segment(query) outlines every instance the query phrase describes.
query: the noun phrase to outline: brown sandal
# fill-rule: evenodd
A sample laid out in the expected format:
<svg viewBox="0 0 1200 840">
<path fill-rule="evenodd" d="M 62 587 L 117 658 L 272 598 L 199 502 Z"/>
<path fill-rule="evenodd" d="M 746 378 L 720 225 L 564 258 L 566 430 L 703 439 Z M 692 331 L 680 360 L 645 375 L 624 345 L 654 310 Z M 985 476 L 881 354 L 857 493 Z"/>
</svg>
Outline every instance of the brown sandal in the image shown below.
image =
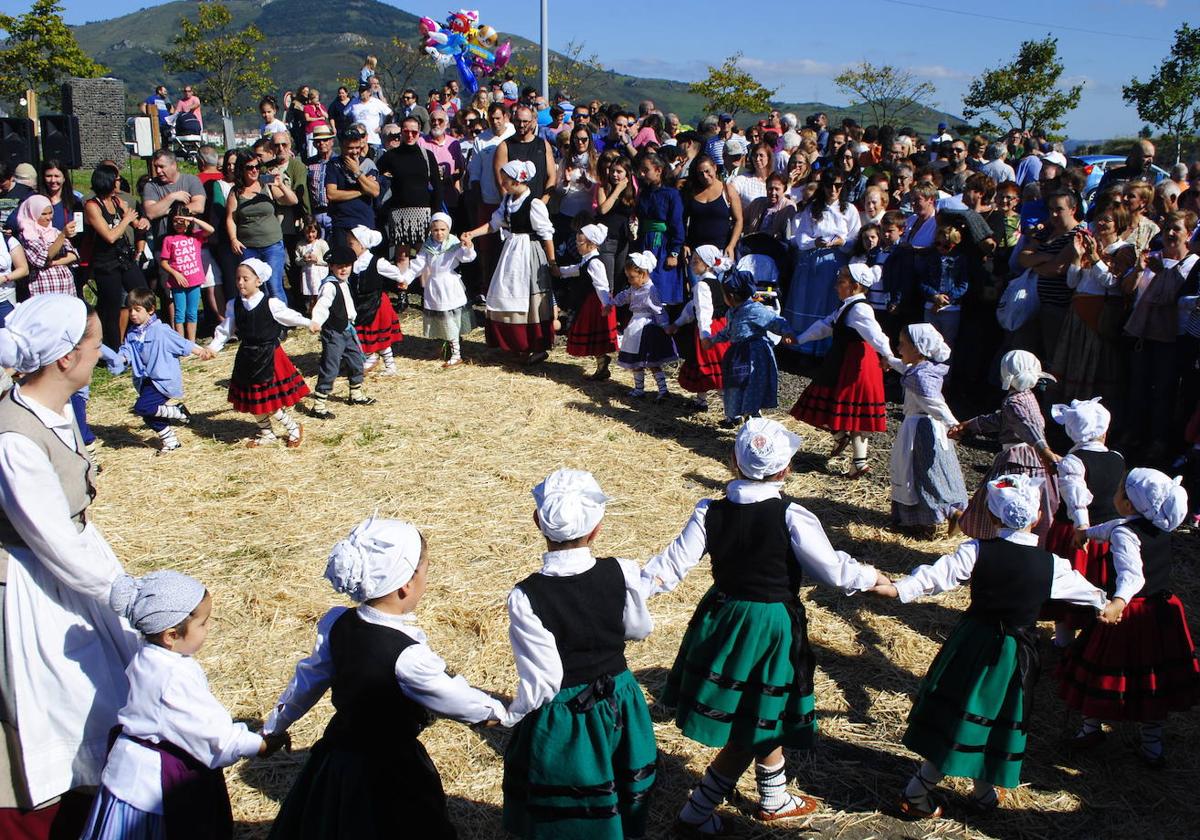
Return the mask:
<svg viewBox="0 0 1200 840">
<path fill-rule="evenodd" d="M 941 804 L 935 804 L 935 807 L 931 810 L 922 809 L 906 796 L 902 794 L 900 798 L 897 806 L 901 816 L 906 819 L 916 821 L 923 820 L 940 819 L 943 814 L 943 808 Z M 932 797 L 929 801 L 933 802 Z"/>
<path fill-rule="evenodd" d="M 769 822 L 800 817 L 813 813 L 819 806 L 818 801 L 814 798 L 804 796 L 792 795 L 798 804 L 793 808 L 783 811 L 769 812 L 759 808 L 755 815 L 755 819 L 762 822 Z"/>
</svg>

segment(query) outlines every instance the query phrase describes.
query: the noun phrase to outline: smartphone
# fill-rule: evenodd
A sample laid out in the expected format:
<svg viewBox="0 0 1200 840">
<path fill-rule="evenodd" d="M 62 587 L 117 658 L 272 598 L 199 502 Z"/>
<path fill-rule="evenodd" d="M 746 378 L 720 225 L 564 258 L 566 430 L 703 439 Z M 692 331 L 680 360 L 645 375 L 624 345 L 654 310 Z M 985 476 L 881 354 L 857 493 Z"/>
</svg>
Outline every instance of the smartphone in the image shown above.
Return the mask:
<svg viewBox="0 0 1200 840">
<path fill-rule="evenodd" d="M 78 233 L 82 231 L 83 221 L 83 213 L 80 211 L 75 211 L 73 214 L 73 221 Z"/>
<path fill-rule="evenodd" d="M 265 185 L 274 183 L 276 179 L 276 175 L 271 173 L 262 173 L 259 177 L 260 183 Z"/>
</svg>

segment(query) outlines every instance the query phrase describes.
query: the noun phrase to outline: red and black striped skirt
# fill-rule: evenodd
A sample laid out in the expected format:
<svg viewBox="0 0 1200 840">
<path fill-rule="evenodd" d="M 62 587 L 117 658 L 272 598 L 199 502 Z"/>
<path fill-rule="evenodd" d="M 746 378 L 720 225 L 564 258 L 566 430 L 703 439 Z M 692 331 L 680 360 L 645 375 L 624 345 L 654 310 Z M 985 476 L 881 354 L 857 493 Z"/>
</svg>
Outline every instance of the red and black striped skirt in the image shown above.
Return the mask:
<svg viewBox="0 0 1200 840">
<path fill-rule="evenodd" d="M 726 343 L 716 344 L 707 350 L 700 345 L 700 329 L 693 327 L 691 340 L 692 352 L 681 366 L 678 375 L 678 382 L 681 388 L 693 393 L 704 393 L 710 391 L 719 391 L 723 389 L 722 361 L 730 345 Z M 726 318 L 713 318 L 710 334 L 715 334 L 725 327 Z"/>
<path fill-rule="evenodd" d="M 377 353 L 390 347 L 392 344 L 403 340 L 403 335 L 393 306 L 387 294 L 381 292 L 381 301 L 375 316 L 369 324 L 355 326 L 363 354 Z"/>
<path fill-rule="evenodd" d="M 594 288 L 590 288 L 576 316 L 567 333 L 567 351 L 570 356 L 587 357 L 614 353 L 618 350 L 617 337 L 617 316 L 615 307 L 605 311 Z"/>
<path fill-rule="evenodd" d="M 819 384 L 815 381 L 809 384 L 791 410 L 792 417 L 813 426 L 831 431 L 864 432 L 881 432 L 886 430 L 886 402 L 884 392 L 882 370 L 877 352 L 865 342 L 852 342 L 847 344 L 836 382 L 832 385 Z"/>
<path fill-rule="evenodd" d="M 276 345 L 273 356 L 273 378 L 266 383 L 245 385 L 232 381 L 229 387 L 228 399 L 236 410 L 256 415 L 269 414 L 281 408 L 289 407 L 300 402 L 310 391 L 305 381 L 281 346 Z"/>
</svg>

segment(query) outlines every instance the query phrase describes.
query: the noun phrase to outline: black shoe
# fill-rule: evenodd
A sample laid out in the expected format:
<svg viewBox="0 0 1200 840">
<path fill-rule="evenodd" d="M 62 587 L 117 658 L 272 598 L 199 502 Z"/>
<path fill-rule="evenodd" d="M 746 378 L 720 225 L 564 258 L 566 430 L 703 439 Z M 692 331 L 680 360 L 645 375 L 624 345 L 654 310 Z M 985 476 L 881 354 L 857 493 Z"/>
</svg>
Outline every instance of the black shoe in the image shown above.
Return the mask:
<svg viewBox="0 0 1200 840">
<path fill-rule="evenodd" d="M 184 403 L 177 403 L 176 406 L 183 416 L 180 422 L 183 425 L 189 425 L 193 416 Z"/>
<path fill-rule="evenodd" d="M 349 397 L 348 401 L 350 405 L 361 406 L 366 406 L 375 404 L 377 402 L 376 398 L 364 395 L 356 397 L 354 396 Z"/>
<path fill-rule="evenodd" d="M 308 408 L 309 415 L 315 418 L 325 420 L 331 420 L 335 418 L 335 414 L 323 405 L 316 405 L 314 404 Z"/>
</svg>

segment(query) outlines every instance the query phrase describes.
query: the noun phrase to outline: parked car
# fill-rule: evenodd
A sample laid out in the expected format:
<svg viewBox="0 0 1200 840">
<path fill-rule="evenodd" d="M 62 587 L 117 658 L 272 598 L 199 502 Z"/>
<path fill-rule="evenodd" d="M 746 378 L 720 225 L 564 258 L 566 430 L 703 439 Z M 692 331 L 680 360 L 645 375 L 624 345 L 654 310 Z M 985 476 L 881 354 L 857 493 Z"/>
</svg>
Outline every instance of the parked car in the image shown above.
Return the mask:
<svg viewBox="0 0 1200 840">
<path fill-rule="evenodd" d="M 1123 166 L 1126 161 L 1126 157 L 1117 155 L 1084 155 L 1068 157 L 1068 166 L 1073 167 L 1081 167 L 1087 175 L 1087 179 L 1083 192 L 1083 198 L 1090 206 L 1101 180 L 1107 170 Z M 1155 173 L 1155 185 L 1168 177 L 1168 172 L 1154 164 L 1153 169 Z"/>
</svg>

